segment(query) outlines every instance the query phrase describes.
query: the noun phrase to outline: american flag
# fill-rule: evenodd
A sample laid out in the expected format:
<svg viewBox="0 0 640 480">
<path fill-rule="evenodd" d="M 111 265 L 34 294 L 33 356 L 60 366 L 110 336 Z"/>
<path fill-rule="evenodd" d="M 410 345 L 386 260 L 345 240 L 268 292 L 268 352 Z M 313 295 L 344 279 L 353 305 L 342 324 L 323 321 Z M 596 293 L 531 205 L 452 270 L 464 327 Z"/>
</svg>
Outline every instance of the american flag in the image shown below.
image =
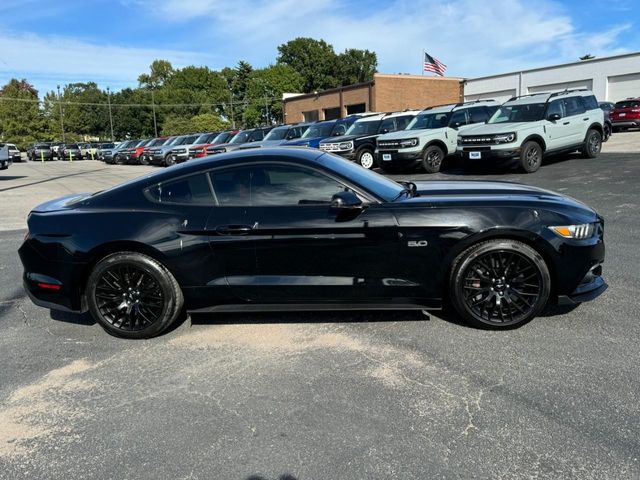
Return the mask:
<svg viewBox="0 0 640 480">
<path fill-rule="evenodd" d="M 424 52 L 424 60 L 423 71 L 432 72 L 438 75 L 443 76 L 446 70 L 447 66 L 445 65 L 436 58 L 429 55 L 428 53 Z"/>
</svg>

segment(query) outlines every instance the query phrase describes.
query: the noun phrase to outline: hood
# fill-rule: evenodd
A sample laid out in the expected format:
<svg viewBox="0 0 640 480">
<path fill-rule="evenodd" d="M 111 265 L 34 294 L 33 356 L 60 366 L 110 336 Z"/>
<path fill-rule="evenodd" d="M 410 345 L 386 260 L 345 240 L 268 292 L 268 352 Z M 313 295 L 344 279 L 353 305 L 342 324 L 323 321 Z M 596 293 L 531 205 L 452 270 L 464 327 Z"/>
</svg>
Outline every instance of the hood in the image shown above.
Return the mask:
<svg viewBox="0 0 640 480">
<path fill-rule="evenodd" d="M 438 135 L 447 128 L 445 127 L 442 128 L 430 129 L 402 130 L 388 133 L 381 135 L 377 138 L 377 141 L 394 140 L 412 138 L 414 138 L 426 135 Z"/>
<path fill-rule="evenodd" d="M 39 205 L 32 209 L 33 212 L 50 212 L 54 211 L 65 210 L 71 208 L 81 201 L 92 196 L 92 193 L 82 193 L 80 194 L 74 194 L 68 195 L 52 200 L 46 202 Z"/>
<path fill-rule="evenodd" d="M 379 134 L 370 134 L 366 135 L 348 135 L 333 137 L 326 138 L 320 143 L 340 143 L 354 140 L 360 138 L 377 136 Z"/>
<path fill-rule="evenodd" d="M 303 139 L 301 138 L 284 142 L 282 145 L 285 146 L 294 146 L 307 145 L 311 143 L 318 142 L 323 140 L 327 140 L 331 138 L 342 138 L 340 137 L 322 137 L 308 137 Z"/>
<path fill-rule="evenodd" d="M 525 125 L 529 128 L 535 126 L 538 122 L 506 122 L 508 123 L 488 124 L 479 124 L 463 130 L 462 135 L 477 135 L 500 134 L 515 132 L 522 129 L 522 126 Z"/>
<path fill-rule="evenodd" d="M 271 141 L 249 142 L 241 144 L 238 148 L 246 149 L 244 148 L 255 148 L 272 147 L 282 145 L 287 140 L 269 140 Z"/>
</svg>

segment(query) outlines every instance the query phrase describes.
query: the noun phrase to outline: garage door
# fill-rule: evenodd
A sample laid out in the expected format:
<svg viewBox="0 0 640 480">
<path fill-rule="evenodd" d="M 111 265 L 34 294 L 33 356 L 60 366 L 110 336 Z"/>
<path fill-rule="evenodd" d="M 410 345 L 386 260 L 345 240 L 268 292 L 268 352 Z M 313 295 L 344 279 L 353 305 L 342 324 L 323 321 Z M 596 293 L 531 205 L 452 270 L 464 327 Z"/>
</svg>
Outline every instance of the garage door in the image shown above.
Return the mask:
<svg viewBox="0 0 640 480">
<path fill-rule="evenodd" d="M 615 102 L 633 97 L 634 98 L 640 97 L 640 73 L 636 74 L 632 74 L 610 77 L 608 79 L 608 87 L 607 100 L 610 101 Z"/>
<path fill-rule="evenodd" d="M 465 101 L 471 101 L 489 99 L 493 99 L 502 103 L 508 100 L 517 94 L 515 89 L 511 89 L 509 90 L 496 91 L 479 94 L 465 95 Z"/>
<path fill-rule="evenodd" d="M 593 84 L 592 78 L 587 80 L 569 81 L 568 82 L 558 83 L 543 85 L 529 86 L 527 90 L 529 94 L 544 93 L 551 93 L 561 91 L 568 89 L 585 89 L 592 90 Z"/>
</svg>

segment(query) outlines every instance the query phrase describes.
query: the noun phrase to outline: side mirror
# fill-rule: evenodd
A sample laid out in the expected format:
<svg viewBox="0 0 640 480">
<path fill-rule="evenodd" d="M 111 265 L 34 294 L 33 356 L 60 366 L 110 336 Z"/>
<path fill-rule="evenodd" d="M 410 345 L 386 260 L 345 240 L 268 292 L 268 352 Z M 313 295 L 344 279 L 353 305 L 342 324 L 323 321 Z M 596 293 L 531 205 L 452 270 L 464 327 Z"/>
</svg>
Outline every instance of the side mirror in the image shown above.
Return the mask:
<svg viewBox="0 0 640 480">
<path fill-rule="evenodd" d="M 381 130 L 381 133 L 384 134 L 389 133 L 389 129 L 385 128 Z"/>
<path fill-rule="evenodd" d="M 560 114 L 556 113 L 554 113 L 549 115 L 548 115 L 547 119 L 552 122 L 554 122 L 559 120 L 562 118 Z"/>
<path fill-rule="evenodd" d="M 331 208 L 336 209 L 342 210 L 347 209 L 358 209 L 362 208 L 362 202 L 356 194 L 351 191 L 345 191 L 334 194 L 332 198 L 331 203 Z"/>
<path fill-rule="evenodd" d="M 457 130 L 461 125 L 461 123 L 460 122 L 456 122 L 452 124 L 451 127 L 452 128 Z"/>
</svg>

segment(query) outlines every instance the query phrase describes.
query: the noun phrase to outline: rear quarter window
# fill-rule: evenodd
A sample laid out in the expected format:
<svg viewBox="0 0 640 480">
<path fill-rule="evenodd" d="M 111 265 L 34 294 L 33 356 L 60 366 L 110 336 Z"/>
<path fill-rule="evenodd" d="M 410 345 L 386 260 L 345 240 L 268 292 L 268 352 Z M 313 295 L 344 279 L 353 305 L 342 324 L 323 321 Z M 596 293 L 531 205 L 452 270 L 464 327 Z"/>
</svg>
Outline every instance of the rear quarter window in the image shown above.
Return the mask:
<svg viewBox="0 0 640 480">
<path fill-rule="evenodd" d="M 205 173 L 188 176 L 180 179 L 161 182 L 146 189 L 146 196 L 155 202 L 166 204 L 199 205 L 213 205 L 214 201 L 210 183 Z"/>
<path fill-rule="evenodd" d="M 583 103 L 585 107 L 586 110 L 595 110 L 600 108 L 595 96 L 591 95 L 587 96 L 582 97 Z"/>
</svg>

